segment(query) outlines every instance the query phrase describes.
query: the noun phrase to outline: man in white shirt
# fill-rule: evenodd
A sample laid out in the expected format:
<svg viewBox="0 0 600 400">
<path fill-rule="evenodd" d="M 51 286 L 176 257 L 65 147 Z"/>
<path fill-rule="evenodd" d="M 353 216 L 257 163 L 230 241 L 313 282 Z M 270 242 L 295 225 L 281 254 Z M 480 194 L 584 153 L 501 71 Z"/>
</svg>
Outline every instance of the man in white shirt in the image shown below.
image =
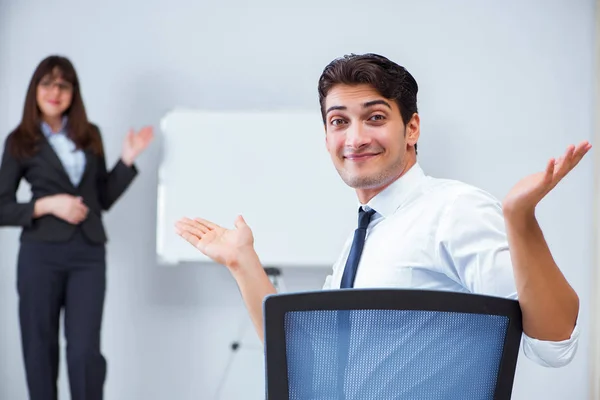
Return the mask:
<svg viewBox="0 0 600 400">
<path fill-rule="evenodd" d="M 574 168 L 592 146 L 587 142 L 569 147 L 562 157 L 550 160 L 545 171 L 528 176 L 516 184 L 501 203 L 484 191 L 457 181 L 437 179 L 425 175 L 417 162 L 417 143 L 420 133 L 420 121 L 417 109 L 417 82 L 404 68 L 379 55 L 367 54 L 346 56 L 333 61 L 323 70 L 318 87 L 326 135 L 326 144 L 334 165 L 344 182 L 355 189 L 360 204 L 359 218 L 366 218 L 366 240 L 359 256 L 358 269 L 345 265 L 350 254 L 357 251 L 352 248 L 354 233 L 349 239 L 323 289 L 346 287 L 366 288 L 385 287 L 442 290 L 492 295 L 519 300 L 523 315 L 525 355 L 544 366 L 559 367 L 570 362 L 576 351 L 579 334 L 577 324 L 580 300 L 553 260 L 535 216 L 535 206 L 570 171 Z M 176 225 L 177 233 L 216 262 L 227 266 L 236 280 L 259 336 L 263 337 L 262 304 L 264 297 L 276 292 L 254 251 L 252 230 L 239 215 L 235 222 L 235 229 L 229 230 L 207 220 L 182 218 Z"/>
</svg>

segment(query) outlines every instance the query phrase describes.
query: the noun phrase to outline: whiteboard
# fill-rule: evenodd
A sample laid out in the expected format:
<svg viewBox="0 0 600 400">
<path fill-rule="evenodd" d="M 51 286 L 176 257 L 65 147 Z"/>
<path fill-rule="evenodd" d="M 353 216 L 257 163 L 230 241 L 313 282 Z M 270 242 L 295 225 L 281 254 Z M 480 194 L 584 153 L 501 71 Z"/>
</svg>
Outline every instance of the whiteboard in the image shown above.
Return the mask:
<svg viewBox="0 0 600 400">
<path fill-rule="evenodd" d="M 186 262 L 211 262 L 208 258 L 176 234 L 174 228 L 175 222 L 182 217 L 201 217 L 231 229 L 237 215 L 242 214 L 254 233 L 256 250 L 264 266 L 285 267 L 331 267 L 357 222 L 358 202 L 354 190 L 344 184 L 334 167 L 325 146 L 325 131 L 319 111 L 223 112 L 187 109 L 177 109 L 168 113 L 161 121 L 163 152 L 159 170 L 157 209 L 157 258 L 161 264 L 174 265 Z"/>
</svg>

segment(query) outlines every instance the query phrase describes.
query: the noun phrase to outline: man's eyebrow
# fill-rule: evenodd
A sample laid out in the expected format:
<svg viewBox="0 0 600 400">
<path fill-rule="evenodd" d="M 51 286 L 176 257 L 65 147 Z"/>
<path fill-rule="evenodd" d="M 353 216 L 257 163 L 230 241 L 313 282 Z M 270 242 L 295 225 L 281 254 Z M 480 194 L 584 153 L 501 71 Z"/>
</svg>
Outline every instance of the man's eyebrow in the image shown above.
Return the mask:
<svg viewBox="0 0 600 400">
<path fill-rule="evenodd" d="M 363 108 L 366 108 L 371 107 L 375 105 L 383 105 L 391 109 L 391 107 L 389 103 L 387 101 L 383 100 L 375 100 L 364 103 L 363 104 Z"/>
<path fill-rule="evenodd" d="M 327 114 L 332 111 L 337 110 L 345 110 L 348 108 L 345 106 L 333 106 L 329 108 L 328 108 L 326 112 L 326 114 Z"/>
<path fill-rule="evenodd" d="M 391 106 L 387 101 L 379 99 L 378 100 L 374 100 L 363 103 L 363 108 L 368 108 L 377 105 L 383 105 L 391 109 Z M 336 105 L 331 107 L 330 107 L 326 110 L 326 114 L 327 114 L 332 111 L 339 110 L 347 110 L 347 106 Z"/>
</svg>

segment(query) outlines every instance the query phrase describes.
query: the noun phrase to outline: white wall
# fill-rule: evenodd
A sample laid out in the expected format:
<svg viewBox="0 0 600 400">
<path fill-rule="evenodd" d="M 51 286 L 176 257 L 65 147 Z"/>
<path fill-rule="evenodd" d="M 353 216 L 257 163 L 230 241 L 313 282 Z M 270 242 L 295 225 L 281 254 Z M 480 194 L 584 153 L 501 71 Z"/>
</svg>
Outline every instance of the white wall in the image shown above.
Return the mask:
<svg viewBox="0 0 600 400">
<path fill-rule="evenodd" d="M 35 65 L 50 52 L 71 56 L 79 71 L 89 115 L 103 129 L 109 161 L 117 160 L 123 135 L 129 126 L 156 122 L 174 105 L 213 109 L 286 107 L 295 108 L 317 107 L 316 81 L 324 65 L 336 56 L 351 52 L 378 51 L 407 66 L 420 82 L 423 126 L 420 160 L 429 174 L 444 176 L 444 164 L 463 162 L 474 165 L 471 173 L 456 177 L 486 188 L 495 187 L 494 194 L 501 197 L 521 175 L 543 168 L 547 158 L 560 154 L 568 143 L 592 138 L 592 109 L 594 5 L 592 0 L 476 2 L 466 1 L 381 1 L 368 10 L 364 3 L 308 1 L 288 7 L 274 1 L 210 3 L 185 0 L 88 3 L 71 0 L 52 1 L 0 1 L 0 138 L 4 137 L 19 119 L 26 86 Z M 102 343 L 109 363 L 106 391 L 108 399 L 212 399 L 227 362 L 230 342 L 235 339 L 241 322 L 248 321 L 237 289 L 225 270 L 217 267 L 167 269 L 156 267 L 154 252 L 158 143 L 140 161 L 141 175 L 122 201 L 106 217 L 109 233 L 109 283 Z M 588 393 L 589 324 L 592 247 L 592 162 L 588 158 L 540 207 L 538 216 L 556 259 L 581 297 L 583 334 L 579 355 L 569 367 L 556 370 L 544 369 L 522 358 L 517 373 L 514 399 L 585 399 Z M 18 230 L 2 229 L 0 237 L 0 399 L 26 399 L 20 351 L 15 274 Z M 222 399 L 261 399 L 262 395 L 261 352 L 258 348 L 242 351 L 231 371 Z M 289 290 L 318 289 L 328 271 L 286 270 L 286 284 Z M 499 148 L 495 159 L 461 153 L 462 142 Z M 506 168 L 506 179 L 491 185 L 484 172 L 493 168 Z M 436 93 L 436 82 L 453 79 L 457 86 L 454 92 Z M 461 136 L 461 126 L 480 126 L 481 136 Z M 68 399 L 64 367 L 60 379 L 61 399 Z M 468 113 L 475 104 L 481 112 Z M 256 346 L 250 330 L 247 337 Z M 206 195 L 198 185 L 198 196 Z M 19 195 L 28 196 L 24 186 Z"/>
<path fill-rule="evenodd" d="M 592 277 L 593 275 L 592 298 L 593 302 L 592 307 L 592 313 L 596 315 L 600 315 L 600 271 L 597 269 L 600 264 L 600 202 L 598 201 L 600 198 L 600 153 L 596 152 L 594 160 L 594 213 L 594 234 L 595 252 L 593 260 Z M 600 398 L 600 339 L 597 339 L 591 343 L 590 381 L 590 399 Z M 600 77 L 596 73 L 595 86 L 595 120 L 594 139 L 595 143 L 600 143 Z M 596 65 L 600 65 L 600 0 L 596 0 L 595 19 L 596 26 L 595 33 L 595 55 Z M 596 318 L 592 326 L 591 337 L 600 338 L 600 318 Z"/>
</svg>

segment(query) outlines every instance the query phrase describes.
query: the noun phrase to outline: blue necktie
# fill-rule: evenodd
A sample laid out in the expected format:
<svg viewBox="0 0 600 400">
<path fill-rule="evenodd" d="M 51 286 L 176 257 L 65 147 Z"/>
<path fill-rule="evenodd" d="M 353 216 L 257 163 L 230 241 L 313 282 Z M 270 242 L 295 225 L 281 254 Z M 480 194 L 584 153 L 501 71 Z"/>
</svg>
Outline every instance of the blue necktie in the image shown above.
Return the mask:
<svg viewBox="0 0 600 400">
<path fill-rule="evenodd" d="M 358 223 L 358 227 L 355 231 L 351 248 L 345 267 L 340 286 L 340 288 L 352 288 L 353 286 L 359 262 L 363 250 L 367 228 L 373 214 L 375 214 L 375 210 L 371 209 L 367 212 L 361 207 L 359 210 Z"/>
</svg>

